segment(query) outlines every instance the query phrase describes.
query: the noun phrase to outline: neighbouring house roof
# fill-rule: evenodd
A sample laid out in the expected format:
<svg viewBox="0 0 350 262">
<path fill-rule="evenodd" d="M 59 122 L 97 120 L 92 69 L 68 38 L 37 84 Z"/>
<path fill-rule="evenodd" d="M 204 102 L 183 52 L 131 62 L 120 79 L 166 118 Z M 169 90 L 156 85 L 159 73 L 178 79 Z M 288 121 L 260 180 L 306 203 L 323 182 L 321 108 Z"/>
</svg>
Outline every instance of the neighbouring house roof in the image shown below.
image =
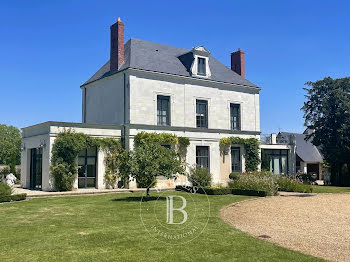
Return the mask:
<svg viewBox="0 0 350 262">
<path fill-rule="evenodd" d="M 83 85 L 111 75 L 128 68 L 144 70 L 154 72 L 183 76 L 187 77 L 191 77 L 190 69 L 193 59 L 192 50 L 185 49 L 138 39 L 131 38 L 124 46 L 124 62 L 119 70 L 115 72 L 110 72 L 110 62 L 108 61 L 90 78 Z M 243 78 L 238 74 L 230 69 L 210 55 L 209 58 L 209 65 L 211 72 L 211 76 L 209 79 L 220 82 L 255 88 L 259 88 L 249 81 Z"/>
<path fill-rule="evenodd" d="M 283 132 L 279 132 L 284 136 L 294 135 L 295 136 L 296 148 L 296 154 L 301 158 L 303 162 L 322 162 L 323 160 L 322 154 L 320 152 L 317 147 L 312 144 L 310 140 L 305 141 L 306 134 L 302 134 Z"/>
</svg>

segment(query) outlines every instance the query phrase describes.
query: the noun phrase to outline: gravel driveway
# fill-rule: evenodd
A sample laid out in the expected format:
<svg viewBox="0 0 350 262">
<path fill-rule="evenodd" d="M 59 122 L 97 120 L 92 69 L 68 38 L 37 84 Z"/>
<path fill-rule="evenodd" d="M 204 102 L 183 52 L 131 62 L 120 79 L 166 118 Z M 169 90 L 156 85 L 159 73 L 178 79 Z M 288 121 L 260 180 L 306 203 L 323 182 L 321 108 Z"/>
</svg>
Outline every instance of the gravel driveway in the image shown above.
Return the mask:
<svg viewBox="0 0 350 262">
<path fill-rule="evenodd" d="M 285 194 L 277 197 L 260 198 L 236 203 L 222 209 L 221 214 L 222 219 L 237 228 L 254 236 L 262 238 L 288 248 L 332 261 L 350 261 L 350 194 Z"/>
</svg>

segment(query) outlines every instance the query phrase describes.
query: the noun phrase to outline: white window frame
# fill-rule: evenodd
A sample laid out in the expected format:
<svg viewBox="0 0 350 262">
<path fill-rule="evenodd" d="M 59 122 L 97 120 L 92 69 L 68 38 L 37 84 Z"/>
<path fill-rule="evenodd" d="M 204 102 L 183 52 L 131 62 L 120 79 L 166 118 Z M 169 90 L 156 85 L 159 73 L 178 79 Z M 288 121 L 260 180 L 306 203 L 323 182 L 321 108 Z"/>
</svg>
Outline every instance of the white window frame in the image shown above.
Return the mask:
<svg viewBox="0 0 350 262">
<path fill-rule="evenodd" d="M 243 129 L 243 107 L 244 103 L 241 101 L 228 100 L 227 102 L 228 122 L 228 129 L 231 130 L 231 112 L 230 108 L 231 104 L 239 104 L 240 106 L 240 130 L 232 130 L 235 131 L 242 131 Z"/>
<path fill-rule="evenodd" d="M 211 128 L 210 127 L 210 112 L 211 100 L 210 98 L 200 97 L 194 97 L 193 103 L 194 109 L 194 125 L 192 125 L 196 128 L 197 128 L 196 113 L 197 115 L 196 106 L 196 101 L 199 100 L 206 100 L 208 103 L 208 124 L 207 122 L 208 126 L 207 129 Z M 203 129 L 205 129 L 204 127 Z"/>
<path fill-rule="evenodd" d="M 241 162 L 240 160 L 241 168 L 240 166 L 241 170 L 241 173 L 245 172 L 245 166 L 244 168 L 245 163 L 244 152 L 245 154 L 244 149 L 245 151 L 244 146 L 243 146 L 239 144 L 234 144 L 230 146 L 229 154 L 230 168 L 230 173 L 234 172 L 232 170 L 232 161 L 231 148 L 234 147 L 239 147 L 240 149 L 240 156 Z"/>
<path fill-rule="evenodd" d="M 191 67 L 191 71 L 193 76 L 205 78 L 207 78 L 211 77 L 211 73 L 209 65 L 209 57 L 197 55 L 194 55 L 194 61 Z M 205 69 L 206 75 L 198 74 L 198 58 L 203 58 L 205 61 Z"/>
<path fill-rule="evenodd" d="M 157 99 L 158 95 L 163 96 L 169 96 L 170 98 L 170 119 L 169 126 L 172 126 L 173 124 L 173 115 L 174 105 L 173 107 L 174 101 L 174 94 L 170 93 L 160 92 L 153 92 L 154 108 L 154 125 L 157 126 L 158 126 L 157 117 Z"/>
</svg>

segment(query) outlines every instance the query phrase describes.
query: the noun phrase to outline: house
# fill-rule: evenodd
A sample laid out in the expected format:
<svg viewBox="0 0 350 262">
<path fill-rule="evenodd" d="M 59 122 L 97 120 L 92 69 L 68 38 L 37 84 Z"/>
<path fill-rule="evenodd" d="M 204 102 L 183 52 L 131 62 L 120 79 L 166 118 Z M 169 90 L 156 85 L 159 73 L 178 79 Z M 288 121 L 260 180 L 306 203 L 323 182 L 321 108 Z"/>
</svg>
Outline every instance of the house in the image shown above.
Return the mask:
<svg viewBox="0 0 350 262">
<path fill-rule="evenodd" d="M 292 136 L 295 138 L 296 152 L 295 164 L 296 168 L 296 172 L 311 174 L 315 176 L 319 180 L 323 179 L 323 173 L 325 168 L 323 165 L 323 157 L 319 149 L 309 140 L 305 140 L 307 135 L 311 131 L 307 129 L 301 134 L 294 133 L 280 132 L 278 135 L 279 138 Z"/>
<path fill-rule="evenodd" d="M 244 52 L 240 49 L 231 54 L 231 69 L 227 67 L 212 56 L 209 50 L 202 46 L 186 49 L 132 38 L 124 43 L 124 23 L 118 18 L 117 22 L 110 27 L 110 59 L 89 79 L 81 86 L 82 94 L 82 123 L 47 122 L 23 128 L 22 157 L 22 187 L 37 188 L 49 191 L 54 189 L 49 169 L 52 146 L 59 132 L 68 128 L 97 137 L 110 137 L 121 138 L 126 149 L 133 149 L 135 135 L 142 131 L 148 132 L 169 133 L 189 138 L 190 144 L 187 150 L 186 160 L 189 165 L 196 165 L 208 168 L 213 175 L 213 183 L 224 184 L 229 180 L 229 173 L 233 171 L 240 172 L 245 170 L 244 147 L 240 145 L 232 146 L 228 158 L 220 155 L 219 140 L 225 137 L 260 138 L 259 88 L 245 78 Z M 75 188 L 104 188 L 104 153 L 98 149 L 93 148 L 82 151 L 77 161 L 81 171 L 75 184 Z M 136 183 L 132 181 L 127 185 L 131 188 L 136 187 Z M 173 186 L 175 181 L 165 181 L 166 185 Z"/>
</svg>

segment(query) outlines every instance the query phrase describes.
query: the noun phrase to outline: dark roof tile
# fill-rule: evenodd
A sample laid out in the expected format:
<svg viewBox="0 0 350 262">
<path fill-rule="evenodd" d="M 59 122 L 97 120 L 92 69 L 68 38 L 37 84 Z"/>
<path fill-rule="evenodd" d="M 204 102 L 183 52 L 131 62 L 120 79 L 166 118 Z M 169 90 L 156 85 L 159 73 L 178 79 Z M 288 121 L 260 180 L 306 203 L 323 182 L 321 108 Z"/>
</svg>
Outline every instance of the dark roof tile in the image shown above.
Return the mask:
<svg viewBox="0 0 350 262">
<path fill-rule="evenodd" d="M 125 51 L 125 61 L 120 70 L 128 68 L 140 69 L 143 70 L 170 74 L 191 77 L 190 71 L 191 61 L 191 50 L 171 46 L 132 38 L 125 44 L 124 53 Z M 258 86 L 243 78 L 210 55 L 209 58 L 209 64 L 211 72 L 211 80 L 256 88 Z M 89 80 L 84 83 L 84 85 L 99 79 L 110 75 L 117 72 L 109 72 L 109 61 L 99 69 Z"/>
</svg>

